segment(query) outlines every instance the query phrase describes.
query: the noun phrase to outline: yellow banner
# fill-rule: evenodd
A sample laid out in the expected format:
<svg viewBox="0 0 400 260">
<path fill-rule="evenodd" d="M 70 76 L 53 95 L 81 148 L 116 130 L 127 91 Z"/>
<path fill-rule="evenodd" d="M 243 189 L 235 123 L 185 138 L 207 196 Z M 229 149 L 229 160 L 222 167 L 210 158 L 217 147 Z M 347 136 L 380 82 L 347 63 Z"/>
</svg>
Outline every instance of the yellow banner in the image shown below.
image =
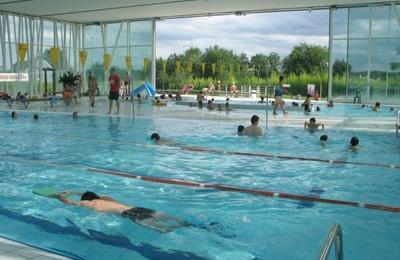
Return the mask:
<svg viewBox="0 0 400 260">
<path fill-rule="evenodd" d="M 50 48 L 50 56 L 51 62 L 54 67 L 57 67 L 59 59 L 60 54 L 60 50 L 61 49 L 53 47 L 55 48 Z"/>
<path fill-rule="evenodd" d="M 148 68 L 150 61 L 148 58 L 144 58 L 143 63 L 144 61 L 144 72 L 147 73 Z"/>
<path fill-rule="evenodd" d="M 79 52 L 80 62 L 82 66 L 83 67 L 84 67 L 87 59 L 87 51 L 83 50 Z"/>
<path fill-rule="evenodd" d="M 176 64 L 176 74 L 180 73 L 181 69 L 181 61 L 178 61 L 177 59 Z"/>
<path fill-rule="evenodd" d="M 132 57 L 128 55 L 128 56 L 125 57 L 126 67 L 127 71 L 130 71 L 132 66 Z"/>
<path fill-rule="evenodd" d="M 216 68 L 216 64 L 215 63 L 211 64 L 211 65 L 213 76 L 215 75 Z"/>
<path fill-rule="evenodd" d="M 103 58 L 103 62 L 104 70 L 106 70 L 106 72 L 109 68 L 111 59 L 111 55 L 108 53 L 104 53 Z"/>
<path fill-rule="evenodd" d="M 166 73 L 167 63 L 167 61 L 162 61 L 163 72 Z"/>
<path fill-rule="evenodd" d="M 206 64 L 204 63 L 202 63 L 201 66 L 202 75 L 204 76 L 205 70 L 205 68 Z"/>
<path fill-rule="evenodd" d="M 193 73 L 192 72 L 193 62 L 189 62 L 187 68 L 189 74 Z"/>
<path fill-rule="evenodd" d="M 18 43 L 18 49 L 19 61 L 20 63 L 24 62 L 26 54 L 28 50 L 28 44 L 26 43 Z"/>
<path fill-rule="evenodd" d="M 223 74 L 225 70 L 225 65 L 223 64 L 221 64 L 219 68 L 220 74 Z"/>
</svg>

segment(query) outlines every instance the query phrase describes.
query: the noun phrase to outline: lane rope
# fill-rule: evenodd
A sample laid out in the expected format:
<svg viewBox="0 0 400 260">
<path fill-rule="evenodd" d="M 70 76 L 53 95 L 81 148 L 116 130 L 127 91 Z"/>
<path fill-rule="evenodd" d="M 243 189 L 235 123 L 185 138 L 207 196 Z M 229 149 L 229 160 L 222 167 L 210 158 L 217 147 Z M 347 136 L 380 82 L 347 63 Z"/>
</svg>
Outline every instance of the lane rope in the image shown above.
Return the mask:
<svg viewBox="0 0 400 260">
<path fill-rule="evenodd" d="M 285 199 L 300 201 L 315 202 L 330 204 L 358 207 L 374 210 L 386 211 L 389 212 L 400 213 L 400 207 L 396 207 L 392 206 L 357 202 L 323 198 L 307 196 L 295 194 L 286 193 L 282 193 L 264 190 L 243 188 L 226 185 L 218 184 L 214 184 L 202 183 L 190 181 L 175 179 L 161 178 L 149 176 L 139 176 L 132 173 L 125 172 L 113 170 L 94 168 L 88 168 L 87 171 L 94 173 L 101 174 L 105 174 L 135 179 L 138 179 L 149 182 L 159 183 L 183 186 L 191 187 L 195 187 L 208 188 L 222 191 L 244 193 L 261 196 Z"/>
<path fill-rule="evenodd" d="M 87 137 L 71 136 L 67 136 L 75 139 L 83 139 L 88 140 L 95 141 L 99 143 L 104 143 L 128 145 L 139 147 L 158 148 L 166 148 L 179 150 L 183 150 L 195 152 L 209 153 L 229 155 L 250 156 L 255 157 L 259 157 L 284 160 L 288 160 L 311 161 L 324 163 L 335 164 L 345 164 L 365 166 L 378 167 L 394 169 L 400 169 L 400 165 L 392 164 L 373 163 L 365 162 L 360 162 L 340 160 L 336 160 L 315 158 L 302 157 L 281 155 L 276 155 L 268 153 L 256 152 L 249 152 L 229 151 L 217 149 L 210 148 L 206 148 L 191 146 L 170 145 L 166 144 L 159 145 L 155 144 L 148 144 L 132 143 L 120 141 L 108 141 L 100 140 L 96 138 Z M 58 135 L 64 138 L 66 135 Z M 57 134 L 53 134 L 53 136 L 57 136 Z M 36 132 L 36 134 L 42 134 L 37 132 Z"/>
<path fill-rule="evenodd" d="M 301 201 L 316 202 L 357 207 L 390 212 L 400 213 L 400 207 L 396 207 L 392 206 L 348 201 L 329 199 L 294 194 L 274 192 L 263 190 L 242 188 L 226 185 L 202 183 L 176 179 L 171 179 L 137 175 L 133 173 L 120 171 L 96 168 L 88 168 L 84 165 L 74 164 L 65 164 L 58 162 L 50 162 L 39 159 L 29 159 L 6 155 L 4 157 L 15 161 L 35 163 L 41 165 L 45 164 L 70 169 L 71 166 L 90 172 L 100 174 L 105 174 L 141 180 L 149 182 L 168 184 L 191 187 L 208 188 L 223 191 L 245 193 L 262 196 L 269 197 L 287 199 Z"/>
</svg>

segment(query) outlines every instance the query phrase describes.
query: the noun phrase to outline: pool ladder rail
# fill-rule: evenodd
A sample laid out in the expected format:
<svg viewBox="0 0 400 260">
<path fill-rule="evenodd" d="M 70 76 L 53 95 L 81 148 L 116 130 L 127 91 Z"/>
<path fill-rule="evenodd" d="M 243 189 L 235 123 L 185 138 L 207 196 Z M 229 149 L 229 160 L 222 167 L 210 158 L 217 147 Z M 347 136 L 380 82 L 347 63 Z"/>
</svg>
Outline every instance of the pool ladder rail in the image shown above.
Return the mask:
<svg viewBox="0 0 400 260">
<path fill-rule="evenodd" d="M 335 253 L 336 257 L 335 259 L 339 260 L 343 260 L 344 259 L 343 254 L 343 245 L 342 230 L 340 225 L 338 224 L 333 224 L 330 229 L 326 240 L 323 246 L 319 258 L 318 256 L 318 260 L 327 260 L 331 249 L 334 243 L 335 247 Z"/>
</svg>

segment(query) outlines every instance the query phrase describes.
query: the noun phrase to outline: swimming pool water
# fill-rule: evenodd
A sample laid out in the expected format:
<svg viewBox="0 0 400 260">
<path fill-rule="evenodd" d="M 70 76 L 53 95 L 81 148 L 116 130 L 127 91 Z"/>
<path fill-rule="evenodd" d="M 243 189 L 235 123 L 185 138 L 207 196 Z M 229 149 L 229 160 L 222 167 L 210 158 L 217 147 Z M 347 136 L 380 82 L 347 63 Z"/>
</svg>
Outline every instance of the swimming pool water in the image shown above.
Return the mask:
<svg viewBox="0 0 400 260">
<path fill-rule="evenodd" d="M 400 255 L 399 243 L 400 215 L 395 213 L 319 203 L 310 203 L 227 192 L 162 184 L 89 172 L 88 168 L 111 169 L 139 175 L 213 183 L 337 199 L 398 206 L 400 176 L 398 169 L 357 165 L 320 163 L 313 161 L 281 160 L 262 157 L 232 155 L 221 153 L 192 152 L 174 147 L 153 145 L 147 137 L 154 131 L 159 132 L 162 137 L 181 144 L 227 151 L 254 152 L 303 157 L 387 164 L 400 164 L 400 139 L 393 133 L 358 132 L 335 129 L 325 131 L 329 136 L 328 144 L 322 147 L 319 141 L 320 131 L 310 133 L 301 128 L 269 127 L 262 138 L 240 137 L 234 134 L 238 122 L 222 121 L 138 118 L 134 120 L 127 118 L 84 116 L 75 121 L 68 115 L 40 114 L 39 122 L 32 122 L 32 113 L 21 113 L 17 120 L 10 120 L 6 112 L 0 112 L 1 143 L 0 220 L 0 234 L 27 243 L 58 252 L 76 259 L 311 259 L 317 256 L 331 224 L 338 223 L 342 225 L 344 235 L 345 257 L 349 259 L 398 259 Z M 161 234 L 115 215 L 97 214 L 87 209 L 64 205 L 56 200 L 43 198 L 32 194 L 32 189 L 51 185 L 60 190 L 90 190 L 109 195 L 127 204 L 156 209 L 175 216 L 181 216 L 194 223 L 220 222 L 232 236 L 224 237 L 215 232 L 192 228 L 182 228 L 168 234 Z M 347 146 L 352 135 L 357 135 L 362 142 L 358 151 L 350 151 Z"/>
</svg>

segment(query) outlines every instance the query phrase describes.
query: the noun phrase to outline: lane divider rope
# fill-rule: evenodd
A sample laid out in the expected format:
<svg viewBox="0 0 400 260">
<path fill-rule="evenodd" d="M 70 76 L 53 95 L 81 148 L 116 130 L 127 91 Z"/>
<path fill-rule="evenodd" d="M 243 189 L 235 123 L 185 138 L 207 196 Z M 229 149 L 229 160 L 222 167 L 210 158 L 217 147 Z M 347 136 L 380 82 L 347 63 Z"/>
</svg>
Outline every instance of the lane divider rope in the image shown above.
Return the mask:
<svg viewBox="0 0 400 260">
<path fill-rule="evenodd" d="M 300 201 L 315 202 L 330 204 L 350 206 L 356 207 L 360 207 L 368 209 L 384 211 L 391 212 L 400 213 L 400 207 L 397 207 L 385 205 L 373 204 L 349 201 L 330 199 L 286 193 L 281 193 L 263 190 L 243 188 L 226 185 L 201 183 L 197 182 L 174 179 L 162 178 L 147 176 L 141 176 L 140 180 L 157 183 L 194 187 L 209 188 L 218 190 L 222 191 L 244 193 L 255 195 Z M 101 174 L 105 174 L 129 178 L 136 179 L 139 176 L 132 173 L 124 172 L 113 170 L 102 169 L 96 168 L 88 168 L 87 171 L 94 173 Z"/>
</svg>

